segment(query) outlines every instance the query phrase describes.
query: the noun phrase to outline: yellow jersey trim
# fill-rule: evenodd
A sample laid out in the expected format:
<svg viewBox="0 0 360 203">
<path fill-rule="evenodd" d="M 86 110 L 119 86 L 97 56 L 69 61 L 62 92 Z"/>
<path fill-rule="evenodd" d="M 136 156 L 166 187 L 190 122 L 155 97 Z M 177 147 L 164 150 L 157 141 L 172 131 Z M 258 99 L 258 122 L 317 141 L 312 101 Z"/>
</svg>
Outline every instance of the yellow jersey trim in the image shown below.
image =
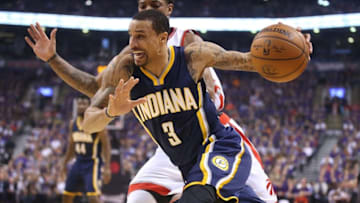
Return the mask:
<svg viewBox="0 0 360 203">
<path fill-rule="evenodd" d="M 82 131 L 83 129 L 82 130 L 82 125 L 81 124 L 82 120 L 80 116 L 78 116 L 76 120 L 76 124 L 78 129 Z"/>
<path fill-rule="evenodd" d="M 196 113 L 196 115 L 197 115 L 200 127 L 203 136 L 203 140 L 202 145 L 204 145 L 206 143 L 208 134 L 207 120 L 206 119 L 205 113 L 202 107 L 203 105 L 203 98 L 201 82 L 199 82 L 197 86 L 198 92 L 199 104 L 198 102 L 199 109 Z"/>
<path fill-rule="evenodd" d="M 225 201 L 229 201 L 233 199 L 236 200 L 236 203 L 240 202 L 239 201 L 238 197 L 234 196 L 226 197 L 222 196 L 220 192 L 221 188 L 222 188 L 232 180 L 235 176 L 235 174 L 238 170 L 238 168 L 241 162 L 242 157 L 245 152 L 245 148 L 243 140 L 241 140 L 241 145 L 242 149 L 238 154 L 236 158 L 236 162 L 234 163 L 233 168 L 231 172 L 224 180 L 219 180 L 221 181 L 218 187 L 218 185 L 217 184 L 217 188 L 216 192 L 221 199 Z"/>
<path fill-rule="evenodd" d="M 205 122 L 203 116 L 203 109 L 201 109 L 203 108 L 199 109 L 196 113 L 199 123 L 200 127 L 203 137 L 203 141 L 202 145 L 204 145 L 206 143 L 207 137 L 207 133 L 208 135 Z"/>
<path fill-rule="evenodd" d="M 139 116 L 136 112 L 136 109 L 135 111 L 133 107 L 132 111 L 137 119 L 138 119 L 139 123 L 142 125 L 145 130 L 156 144 L 158 145 L 158 143 L 155 139 L 150 131 L 145 125 L 142 121 Z"/>
<path fill-rule="evenodd" d="M 156 76 L 151 73 L 144 68 L 142 67 L 140 67 L 140 69 L 143 73 L 144 74 L 150 79 L 153 81 L 153 85 L 156 86 L 160 85 L 160 84 Z"/>
<path fill-rule="evenodd" d="M 161 74 L 159 78 L 160 84 L 161 85 L 165 84 L 164 83 L 164 80 L 168 73 L 171 69 L 173 65 L 175 58 L 175 54 L 174 47 L 172 46 L 169 47 L 170 51 L 170 57 L 169 62 L 166 68 L 162 74 Z"/>
<path fill-rule="evenodd" d="M 207 179 L 208 181 L 209 174 L 206 168 L 207 168 L 205 164 L 207 164 L 206 161 L 209 155 L 209 150 L 210 152 L 211 145 L 214 141 L 214 140 L 211 136 L 209 139 L 211 143 L 208 144 L 206 148 L 204 154 L 203 152 L 202 157 L 200 163 L 200 168 L 203 174 L 203 178 L 202 181 L 195 181 L 188 184 L 184 186 L 184 190 L 194 185 L 203 185 L 207 184 Z"/>
<path fill-rule="evenodd" d="M 102 194 L 100 193 L 92 192 L 88 192 L 87 191 L 86 196 L 97 196 Z"/>
<path fill-rule="evenodd" d="M 95 188 L 95 193 L 99 194 L 101 193 L 98 187 L 97 180 L 98 182 L 98 159 L 97 155 L 98 151 L 98 146 L 100 139 L 100 135 L 96 135 L 98 136 L 96 137 L 93 146 L 93 155 L 92 157 L 94 161 L 93 170 L 93 181 L 92 179 L 94 190 Z"/>
<path fill-rule="evenodd" d="M 146 76 L 153 81 L 153 85 L 155 86 L 164 85 L 164 80 L 168 73 L 171 69 L 174 63 L 175 57 L 175 53 L 174 48 L 175 47 L 171 46 L 169 48 L 170 52 L 169 50 L 170 57 L 169 58 L 169 62 L 164 70 L 160 75 L 159 78 L 144 68 L 142 67 L 140 67 L 140 69 L 143 73 Z"/>
<path fill-rule="evenodd" d="M 63 193 L 63 195 L 74 196 L 81 196 L 84 194 L 81 192 L 69 192 L 64 190 Z"/>
</svg>

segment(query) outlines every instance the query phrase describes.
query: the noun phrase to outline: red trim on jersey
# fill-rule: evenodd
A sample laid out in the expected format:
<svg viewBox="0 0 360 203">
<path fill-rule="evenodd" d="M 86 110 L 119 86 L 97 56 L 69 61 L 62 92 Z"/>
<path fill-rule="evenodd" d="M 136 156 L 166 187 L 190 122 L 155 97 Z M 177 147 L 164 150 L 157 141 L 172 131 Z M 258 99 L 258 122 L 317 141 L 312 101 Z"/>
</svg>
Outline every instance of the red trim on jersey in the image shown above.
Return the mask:
<svg viewBox="0 0 360 203">
<path fill-rule="evenodd" d="M 171 27 L 171 32 L 168 37 L 168 40 L 170 40 L 176 32 L 177 28 L 175 27 Z"/>
<path fill-rule="evenodd" d="M 149 190 L 157 193 L 163 196 L 167 196 L 170 191 L 167 187 L 166 189 L 166 187 L 151 183 L 139 183 L 135 184 L 131 184 L 129 187 L 128 191 L 128 195 L 132 192 L 136 190 Z"/>
<path fill-rule="evenodd" d="M 224 95 L 222 94 L 220 94 L 219 98 L 220 96 L 220 103 L 221 101 L 219 108 L 219 110 L 222 110 L 224 107 Z"/>
<path fill-rule="evenodd" d="M 263 163 L 259 154 L 252 143 L 251 142 L 243 133 L 243 132 L 230 122 L 231 118 L 227 115 L 228 114 L 222 113 L 219 118 L 220 122 L 224 125 L 228 124 L 232 127 L 239 133 L 241 137 L 250 148 L 253 153 L 255 157 L 259 162 L 261 164 L 262 168 L 264 168 Z"/>
<path fill-rule="evenodd" d="M 191 31 L 193 30 L 185 30 L 182 37 L 181 41 L 180 46 L 184 46 L 184 44 L 186 33 L 190 32 Z"/>
<path fill-rule="evenodd" d="M 220 101 L 220 105 L 217 110 L 219 111 L 223 109 L 224 107 L 224 96 L 225 95 L 221 94 L 219 96 Z M 221 88 L 217 85 L 215 85 L 214 89 L 215 93 L 219 90 L 221 90 Z"/>
</svg>

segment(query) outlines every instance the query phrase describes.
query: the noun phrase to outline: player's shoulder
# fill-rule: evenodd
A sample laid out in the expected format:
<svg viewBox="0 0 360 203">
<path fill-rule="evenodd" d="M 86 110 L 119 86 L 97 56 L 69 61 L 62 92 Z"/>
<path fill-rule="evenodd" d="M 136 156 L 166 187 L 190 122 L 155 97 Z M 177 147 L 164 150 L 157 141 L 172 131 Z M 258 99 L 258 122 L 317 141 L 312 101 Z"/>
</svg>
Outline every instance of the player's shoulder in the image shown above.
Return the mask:
<svg viewBox="0 0 360 203">
<path fill-rule="evenodd" d="M 190 30 L 186 30 L 184 34 L 184 39 L 183 46 L 185 47 L 194 42 L 199 42 L 203 41 L 198 32 L 194 31 L 196 30 L 188 29 Z"/>
<path fill-rule="evenodd" d="M 128 53 L 129 54 L 120 54 L 114 57 L 107 67 L 103 72 L 103 81 L 102 86 L 115 85 L 116 87 L 116 85 L 120 79 L 122 79 L 126 80 L 130 77 L 133 72 L 135 66 L 134 61 L 132 54 Z"/>
<path fill-rule="evenodd" d="M 190 54 L 197 54 L 192 52 L 195 52 L 200 53 L 198 52 L 197 52 L 204 43 L 201 41 L 195 41 L 193 42 L 192 42 L 186 46 L 184 47 L 184 51 L 185 55 Z"/>
</svg>

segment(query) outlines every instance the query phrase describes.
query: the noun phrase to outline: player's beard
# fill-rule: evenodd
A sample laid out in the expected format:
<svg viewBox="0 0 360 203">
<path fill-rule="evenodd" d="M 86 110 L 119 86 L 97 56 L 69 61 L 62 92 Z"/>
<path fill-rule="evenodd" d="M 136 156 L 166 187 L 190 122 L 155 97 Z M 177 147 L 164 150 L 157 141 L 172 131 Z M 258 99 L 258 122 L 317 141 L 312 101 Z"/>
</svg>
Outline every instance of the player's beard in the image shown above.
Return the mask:
<svg viewBox="0 0 360 203">
<path fill-rule="evenodd" d="M 132 55 L 134 56 L 134 61 L 137 66 L 143 66 L 147 64 L 148 58 L 147 54 L 144 52 L 140 54 L 136 54 Z"/>
</svg>

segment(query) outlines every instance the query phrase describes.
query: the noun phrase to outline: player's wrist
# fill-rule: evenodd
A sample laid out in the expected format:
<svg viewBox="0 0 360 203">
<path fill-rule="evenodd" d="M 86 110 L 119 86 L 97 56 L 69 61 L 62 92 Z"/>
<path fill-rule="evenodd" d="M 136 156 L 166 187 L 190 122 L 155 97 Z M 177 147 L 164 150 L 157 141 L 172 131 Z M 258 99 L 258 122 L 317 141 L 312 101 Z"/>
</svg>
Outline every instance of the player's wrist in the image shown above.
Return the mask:
<svg viewBox="0 0 360 203">
<path fill-rule="evenodd" d="M 116 116 L 111 115 L 108 111 L 108 107 L 105 107 L 105 114 L 107 118 L 112 119 L 116 118 L 118 116 L 114 115 Z"/>
<path fill-rule="evenodd" d="M 46 63 L 50 63 L 59 55 L 55 52 L 47 61 L 46 59 Z"/>
</svg>

